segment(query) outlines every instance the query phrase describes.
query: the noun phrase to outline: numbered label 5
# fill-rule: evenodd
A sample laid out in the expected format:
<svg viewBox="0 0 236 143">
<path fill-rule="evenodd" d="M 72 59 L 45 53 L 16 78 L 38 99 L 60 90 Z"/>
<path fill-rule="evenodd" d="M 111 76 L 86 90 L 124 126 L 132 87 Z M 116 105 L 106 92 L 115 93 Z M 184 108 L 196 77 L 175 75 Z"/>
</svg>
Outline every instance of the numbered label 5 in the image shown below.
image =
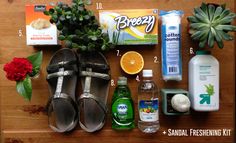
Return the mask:
<svg viewBox="0 0 236 143">
<path fill-rule="evenodd" d="M 18 32 L 19 37 L 22 37 L 23 35 L 22 29 L 19 29 Z"/>
</svg>

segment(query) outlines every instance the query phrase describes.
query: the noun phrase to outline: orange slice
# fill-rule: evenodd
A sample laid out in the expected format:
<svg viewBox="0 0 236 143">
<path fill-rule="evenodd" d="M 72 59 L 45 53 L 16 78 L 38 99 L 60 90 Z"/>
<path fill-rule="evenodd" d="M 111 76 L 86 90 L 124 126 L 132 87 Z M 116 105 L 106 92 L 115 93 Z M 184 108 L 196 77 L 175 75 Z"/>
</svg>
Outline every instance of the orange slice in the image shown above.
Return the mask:
<svg viewBox="0 0 236 143">
<path fill-rule="evenodd" d="M 131 74 L 131 75 L 139 73 L 143 68 L 144 66 L 144 60 L 142 56 L 142 55 L 137 52 L 133 51 L 128 51 L 130 52 L 127 52 L 122 56 L 120 61 L 120 65 L 124 72 L 128 73 L 126 74 Z"/>
</svg>

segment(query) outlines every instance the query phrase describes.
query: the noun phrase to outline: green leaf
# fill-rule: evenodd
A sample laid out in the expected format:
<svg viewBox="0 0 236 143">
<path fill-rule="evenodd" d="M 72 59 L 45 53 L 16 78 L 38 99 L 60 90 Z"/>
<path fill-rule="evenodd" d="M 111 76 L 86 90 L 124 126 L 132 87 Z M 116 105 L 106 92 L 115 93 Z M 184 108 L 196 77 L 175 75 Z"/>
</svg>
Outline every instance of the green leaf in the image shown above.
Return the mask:
<svg viewBox="0 0 236 143">
<path fill-rule="evenodd" d="M 196 19 L 197 18 L 193 16 L 189 16 L 188 18 L 187 16 L 188 21 L 194 23 L 200 22 Z"/>
<path fill-rule="evenodd" d="M 25 79 L 22 81 L 17 81 L 16 86 L 17 92 L 22 96 L 29 101 L 31 100 L 32 94 L 32 86 L 30 77 L 27 75 Z"/>
<path fill-rule="evenodd" d="M 195 16 L 199 21 L 206 24 L 206 23 L 210 23 L 210 21 L 199 14 L 197 13 L 196 12 Z"/>
<path fill-rule="evenodd" d="M 232 40 L 233 40 L 233 37 L 230 35 L 221 30 L 217 30 L 216 28 L 216 30 L 218 33 L 222 38 L 223 39 L 227 41 Z"/>
<path fill-rule="evenodd" d="M 41 64 L 42 64 L 43 52 L 41 51 L 28 57 L 26 58 L 32 63 L 33 67 L 33 72 L 29 75 L 32 77 L 38 74 L 40 70 Z"/>
<path fill-rule="evenodd" d="M 214 21 L 219 15 L 220 17 L 221 12 L 222 14 L 223 8 L 221 7 L 217 7 L 214 14 L 213 19 Z"/>
<path fill-rule="evenodd" d="M 80 48 L 82 51 L 86 51 L 87 49 L 87 47 L 85 46 L 80 46 Z"/>
<path fill-rule="evenodd" d="M 58 39 L 62 41 L 65 40 L 65 36 L 64 35 L 60 35 L 59 34 Z"/>
<path fill-rule="evenodd" d="M 213 28 L 211 28 L 211 30 L 215 37 L 217 45 L 218 45 L 218 47 L 222 49 L 224 46 L 222 38 L 218 33 L 217 30 L 216 30 Z"/>
<path fill-rule="evenodd" d="M 48 16 L 50 15 L 49 11 L 44 11 L 44 14 Z"/>
<path fill-rule="evenodd" d="M 85 4 L 87 5 L 91 5 L 92 3 L 92 1 L 90 0 L 85 0 Z"/>
<path fill-rule="evenodd" d="M 194 33 L 191 35 L 191 38 L 194 40 L 198 40 L 204 33 L 202 31 L 198 31 Z"/>
<path fill-rule="evenodd" d="M 83 6 L 79 6 L 76 8 L 80 11 L 83 11 L 84 9 L 84 7 Z"/>
<path fill-rule="evenodd" d="M 221 19 L 228 15 L 229 13 L 230 15 L 230 10 L 228 9 L 226 9 L 221 13 L 220 18 Z"/>
<path fill-rule="evenodd" d="M 58 30 L 62 30 L 63 29 L 63 25 L 59 20 L 56 24 Z"/>
<path fill-rule="evenodd" d="M 55 10 L 52 8 L 49 9 L 49 14 L 52 14 L 50 15 L 54 14 Z"/>
<path fill-rule="evenodd" d="M 208 10 L 209 16 L 209 20 L 212 21 L 215 11 L 215 6 L 210 4 L 209 6 L 208 4 Z"/>
<path fill-rule="evenodd" d="M 195 9 L 197 13 L 198 14 L 203 18 L 206 23 L 210 23 L 208 16 L 208 14 L 207 13 L 203 13 L 205 12 L 200 8 L 195 8 Z"/>
<path fill-rule="evenodd" d="M 56 10 L 58 14 L 62 14 L 62 9 L 58 6 L 57 5 L 54 9 Z"/>
<path fill-rule="evenodd" d="M 57 22 L 58 21 L 58 17 L 57 14 L 53 14 L 51 18 L 54 22 Z"/>
<path fill-rule="evenodd" d="M 206 28 L 209 29 L 208 25 L 209 26 L 210 25 L 203 23 L 191 23 L 190 26 L 190 28 L 197 29 L 197 30 L 201 30 Z"/>
<path fill-rule="evenodd" d="M 71 48 L 72 44 L 73 43 L 69 40 L 66 40 L 65 43 L 65 47 L 67 48 Z"/>
<path fill-rule="evenodd" d="M 94 41 L 98 40 L 97 39 L 97 37 L 95 36 L 89 36 L 90 39 Z"/>
<path fill-rule="evenodd" d="M 236 26 L 232 25 L 218 25 L 214 28 L 218 30 L 232 31 L 236 31 Z"/>
<path fill-rule="evenodd" d="M 207 4 L 203 2 L 204 3 L 202 3 L 200 8 L 206 13 L 208 14 L 208 10 L 206 9 L 208 9 Z"/>
<path fill-rule="evenodd" d="M 204 33 L 199 39 L 200 41 L 204 40 L 205 38 L 206 40 L 209 34 L 210 29 L 207 29 L 202 32 Z"/>
<path fill-rule="evenodd" d="M 223 9 L 223 11 L 226 7 L 226 3 L 222 4 L 221 6 Z"/>
<path fill-rule="evenodd" d="M 79 45 L 75 43 L 72 43 L 72 48 L 79 48 Z"/>
<path fill-rule="evenodd" d="M 208 44 L 210 48 L 213 48 L 214 44 L 214 36 L 212 32 L 209 32 L 208 39 Z"/>
<path fill-rule="evenodd" d="M 204 48 L 207 41 L 207 38 L 205 39 L 204 40 L 199 42 L 199 46 L 200 48 Z"/>
</svg>

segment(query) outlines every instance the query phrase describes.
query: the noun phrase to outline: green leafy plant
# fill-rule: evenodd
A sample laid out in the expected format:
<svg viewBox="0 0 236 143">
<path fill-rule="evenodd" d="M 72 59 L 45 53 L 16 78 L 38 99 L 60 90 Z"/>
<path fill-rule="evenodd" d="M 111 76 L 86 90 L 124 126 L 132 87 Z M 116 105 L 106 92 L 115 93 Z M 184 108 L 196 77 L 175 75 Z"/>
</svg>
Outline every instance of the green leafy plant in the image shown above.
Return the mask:
<svg viewBox="0 0 236 143">
<path fill-rule="evenodd" d="M 4 71 L 6 72 L 6 76 L 9 80 L 16 81 L 16 89 L 19 94 L 29 101 L 31 100 L 32 94 L 32 90 L 31 77 L 34 77 L 38 75 L 40 70 L 40 68 L 42 61 L 43 55 L 42 51 L 39 52 L 30 56 L 26 58 L 14 58 L 11 62 L 4 65 Z"/>
<path fill-rule="evenodd" d="M 109 37 L 106 33 L 102 33 L 102 30 L 92 11 L 88 10 L 87 10 L 85 6 L 91 4 L 90 0 L 84 1 L 86 0 L 72 0 L 72 4 L 70 6 L 67 4 L 60 2 L 58 2 L 56 6 L 44 12 L 45 15 L 49 15 L 51 17 L 50 22 L 56 24 L 58 30 L 60 31 L 59 36 L 59 40 L 64 41 L 65 47 L 70 48 L 77 48 L 83 51 L 92 51 L 96 50 L 100 51 L 101 50 L 103 51 L 108 50 L 114 48 L 115 44 L 116 44 L 116 40 L 109 41 Z M 115 37 L 114 39 L 119 39 Z"/>
<path fill-rule="evenodd" d="M 206 93 L 207 92 L 209 96 L 211 96 L 215 93 L 214 90 L 214 86 L 210 84 L 209 85 L 205 85 L 206 89 Z"/>
<path fill-rule="evenodd" d="M 223 48 L 224 47 L 223 40 L 232 40 L 233 38 L 228 32 L 232 31 L 236 31 L 236 26 L 232 25 L 231 23 L 234 19 L 236 16 L 236 14 L 227 9 L 225 4 L 223 5 L 218 5 L 202 3 L 200 7 L 194 8 L 193 16 L 190 16 L 187 18 L 190 24 L 190 28 L 189 33 L 191 34 L 191 38 L 194 40 L 199 41 L 199 47 L 202 48 L 206 46 L 204 45 L 208 45 L 210 48 L 214 47 L 214 43 L 216 42 L 219 48 Z"/>
</svg>

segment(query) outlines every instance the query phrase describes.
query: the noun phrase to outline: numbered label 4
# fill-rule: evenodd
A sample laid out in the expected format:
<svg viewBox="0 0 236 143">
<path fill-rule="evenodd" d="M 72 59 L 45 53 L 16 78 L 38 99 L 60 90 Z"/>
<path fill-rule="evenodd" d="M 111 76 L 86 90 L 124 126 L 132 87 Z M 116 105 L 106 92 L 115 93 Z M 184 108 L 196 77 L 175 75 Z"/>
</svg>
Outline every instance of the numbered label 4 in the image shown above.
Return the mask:
<svg viewBox="0 0 236 143">
<path fill-rule="evenodd" d="M 138 74 L 136 77 L 136 81 L 140 82 L 140 79 Z"/>
</svg>

